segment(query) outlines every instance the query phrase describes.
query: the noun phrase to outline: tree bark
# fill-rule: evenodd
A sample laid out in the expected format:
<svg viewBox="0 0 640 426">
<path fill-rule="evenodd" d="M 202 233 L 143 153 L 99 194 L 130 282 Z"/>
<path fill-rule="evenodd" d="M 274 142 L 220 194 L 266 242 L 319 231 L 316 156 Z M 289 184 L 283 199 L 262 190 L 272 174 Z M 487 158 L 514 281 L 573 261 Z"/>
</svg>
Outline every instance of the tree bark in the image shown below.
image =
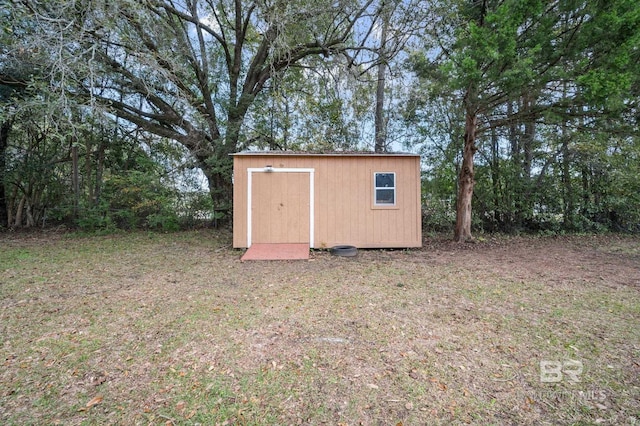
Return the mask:
<svg viewBox="0 0 640 426">
<path fill-rule="evenodd" d="M 97 150 L 96 168 L 95 177 L 95 188 L 93 192 L 94 196 L 91 200 L 94 206 L 97 206 L 100 200 L 102 188 L 102 180 L 104 167 L 106 144 L 101 140 L 99 143 Z"/>
<path fill-rule="evenodd" d="M 374 151 L 377 153 L 381 153 L 386 151 L 386 133 L 384 115 L 384 94 L 386 82 L 386 50 L 387 29 L 389 20 L 387 15 L 383 11 L 380 46 L 378 50 L 378 59 L 379 61 L 377 73 L 376 98 L 375 113 L 375 144 Z"/>
<path fill-rule="evenodd" d="M 474 155 L 477 150 L 475 143 L 477 127 L 477 112 L 473 110 L 467 109 L 466 113 L 463 155 L 463 160 L 459 175 L 457 204 L 456 207 L 456 223 L 454 233 L 454 240 L 457 242 L 463 242 L 473 239 L 471 232 L 472 206 L 471 207 L 475 182 L 474 177 Z"/>
<path fill-rule="evenodd" d="M 526 219 L 532 217 L 534 204 L 531 194 L 532 190 L 531 178 L 532 174 L 533 148 L 536 129 L 536 122 L 531 118 L 526 118 L 523 124 L 524 130 L 521 136 L 520 147 L 522 151 L 519 154 L 519 162 L 518 166 L 520 167 L 518 190 L 516 201 L 515 222 L 516 227 L 521 228 L 526 227 Z M 528 116 L 530 111 L 535 107 L 536 99 L 530 93 L 524 95 L 522 101 L 521 109 L 525 112 L 525 116 Z"/>
<path fill-rule="evenodd" d="M 6 152 L 8 145 L 9 132 L 10 132 L 13 123 L 9 120 L 2 123 L 0 127 L 0 228 L 10 226 L 9 222 L 9 216 L 6 195 L 6 185 L 5 181 L 6 165 Z"/>
<path fill-rule="evenodd" d="M 17 228 L 21 228 L 23 225 L 23 217 L 24 209 L 26 201 L 26 195 L 22 195 L 17 207 L 15 217 L 14 219 L 15 221 L 13 226 Z"/>
<path fill-rule="evenodd" d="M 79 176 L 79 156 L 77 144 L 75 144 L 75 139 L 73 139 L 71 148 L 72 162 L 72 179 L 73 201 L 73 219 L 76 220 L 79 218 L 79 199 L 80 195 Z"/>
<path fill-rule="evenodd" d="M 564 135 L 561 149 L 562 157 L 561 179 L 563 186 L 563 224 L 565 229 L 570 230 L 574 228 L 574 195 L 573 186 L 571 181 L 570 168 L 570 160 L 569 137 Z"/>
<path fill-rule="evenodd" d="M 499 146 L 499 138 L 495 128 L 491 128 L 491 175 L 493 198 L 493 220 L 492 227 L 494 227 L 498 224 L 504 224 L 504 213 L 505 209 L 502 200 L 500 186 L 501 172 Z"/>
</svg>

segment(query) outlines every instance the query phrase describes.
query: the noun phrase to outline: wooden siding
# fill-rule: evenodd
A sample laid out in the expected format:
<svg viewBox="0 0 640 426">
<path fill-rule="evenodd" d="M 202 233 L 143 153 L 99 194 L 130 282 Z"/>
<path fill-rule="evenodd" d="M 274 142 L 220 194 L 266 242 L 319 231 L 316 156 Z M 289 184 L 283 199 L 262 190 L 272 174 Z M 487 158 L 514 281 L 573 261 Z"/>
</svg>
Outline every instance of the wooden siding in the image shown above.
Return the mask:
<svg viewBox="0 0 640 426">
<path fill-rule="evenodd" d="M 247 247 L 248 168 L 264 169 L 267 165 L 279 169 L 314 169 L 314 181 L 313 202 L 301 194 L 310 186 L 292 180 L 294 175 L 303 175 L 308 178 L 309 174 L 299 173 L 252 173 L 252 187 L 256 182 L 256 175 L 278 175 L 279 182 L 271 187 L 252 188 L 252 242 L 256 242 L 256 217 L 261 228 L 270 227 L 278 239 L 300 239 L 277 230 L 279 226 L 268 224 L 275 215 L 267 209 L 276 209 L 280 202 L 274 201 L 272 207 L 267 208 L 268 201 L 258 201 L 263 194 L 265 199 L 273 199 L 278 191 L 295 192 L 300 203 L 300 210 L 289 209 L 287 214 L 299 215 L 299 220 L 279 218 L 276 222 L 285 223 L 299 234 L 309 230 L 309 220 L 303 218 L 309 211 L 303 207 L 314 204 L 313 215 L 314 219 L 313 248 L 325 248 L 345 244 L 363 248 L 383 248 L 420 247 L 422 243 L 420 188 L 420 161 L 417 155 L 339 155 L 255 154 L 234 155 L 234 216 L 233 247 Z M 394 172 L 396 177 L 396 204 L 392 206 L 374 206 L 374 172 Z M 258 187 L 265 182 L 258 178 Z M 292 200 L 287 196 L 285 206 Z M 260 235 L 261 239 L 270 237 Z"/>
<path fill-rule="evenodd" d="M 310 243 L 310 227 L 309 210 L 310 206 L 309 173 L 261 173 L 254 173 L 252 181 L 252 243 Z"/>
</svg>

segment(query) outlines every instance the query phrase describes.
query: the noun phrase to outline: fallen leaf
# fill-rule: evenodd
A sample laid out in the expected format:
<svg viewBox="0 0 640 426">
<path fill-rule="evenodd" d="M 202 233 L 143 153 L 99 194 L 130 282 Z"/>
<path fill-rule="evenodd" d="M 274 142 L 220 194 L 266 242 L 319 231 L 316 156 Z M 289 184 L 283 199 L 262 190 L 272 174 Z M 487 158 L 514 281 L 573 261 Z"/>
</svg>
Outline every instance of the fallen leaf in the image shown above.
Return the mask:
<svg viewBox="0 0 640 426">
<path fill-rule="evenodd" d="M 86 407 L 89 408 L 102 402 L 103 400 L 103 396 L 99 395 L 98 395 L 92 399 L 88 402 L 87 401 Z"/>
<path fill-rule="evenodd" d="M 372 389 L 377 389 L 375 390 L 380 389 L 378 388 L 380 387 L 375 384 L 371 383 L 366 385 L 368 386 L 368 387 Z"/>
</svg>

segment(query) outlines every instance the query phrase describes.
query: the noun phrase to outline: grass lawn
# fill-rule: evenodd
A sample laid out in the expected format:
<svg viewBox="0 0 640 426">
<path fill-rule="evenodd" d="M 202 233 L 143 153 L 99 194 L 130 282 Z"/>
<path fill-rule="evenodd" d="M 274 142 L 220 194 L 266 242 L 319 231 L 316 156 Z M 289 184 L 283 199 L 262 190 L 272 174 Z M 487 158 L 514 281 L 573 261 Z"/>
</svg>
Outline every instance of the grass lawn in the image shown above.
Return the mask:
<svg viewBox="0 0 640 426">
<path fill-rule="evenodd" d="M 456 245 L 441 237 L 427 239 L 423 250 L 361 250 L 356 258 L 335 257 L 323 251 L 314 252 L 310 261 L 239 262 L 241 251 L 231 249 L 229 234 L 202 231 L 171 234 L 135 233 L 111 236 L 0 233 L 0 423 L 12 425 L 44 424 L 273 425 L 431 425 L 444 424 L 519 425 L 566 424 L 640 425 L 640 237 L 610 236 L 490 238 L 474 244 Z"/>
</svg>

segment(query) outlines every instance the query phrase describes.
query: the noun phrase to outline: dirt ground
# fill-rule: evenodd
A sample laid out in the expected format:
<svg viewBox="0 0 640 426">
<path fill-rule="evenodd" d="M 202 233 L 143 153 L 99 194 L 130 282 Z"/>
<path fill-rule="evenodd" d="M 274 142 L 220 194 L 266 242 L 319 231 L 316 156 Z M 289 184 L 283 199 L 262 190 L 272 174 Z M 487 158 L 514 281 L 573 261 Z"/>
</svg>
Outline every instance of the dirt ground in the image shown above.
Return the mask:
<svg viewBox="0 0 640 426">
<path fill-rule="evenodd" d="M 622 236 L 593 236 L 494 238 L 483 239 L 478 243 L 457 244 L 444 237 L 428 240 L 421 253 L 435 262 L 465 264 L 468 259 L 474 267 L 488 268 L 502 275 L 516 279 L 543 278 L 548 281 L 560 283 L 572 280 L 599 281 L 608 286 L 634 286 L 640 288 L 640 248 L 638 239 Z"/>
<path fill-rule="evenodd" d="M 0 422 L 7 424 L 325 424 L 360 425 L 469 424 L 640 424 L 640 238 L 627 236 L 481 237 L 475 243 L 455 244 L 446 236 L 428 237 L 422 250 L 360 250 L 356 258 L 338 258 L 324 251 L 314 251 L 309 261 L 239 262 L 241 251 L 229 248 L 229 235 L 201 231 L 164 235 L 138 234 L 98 237 L 82 237 L 53 234 L 0 234 L 0 269 L 1 323 Z M 549 374 L 543 376 L 542 363 L 549 363 Z"/>
</svg>

